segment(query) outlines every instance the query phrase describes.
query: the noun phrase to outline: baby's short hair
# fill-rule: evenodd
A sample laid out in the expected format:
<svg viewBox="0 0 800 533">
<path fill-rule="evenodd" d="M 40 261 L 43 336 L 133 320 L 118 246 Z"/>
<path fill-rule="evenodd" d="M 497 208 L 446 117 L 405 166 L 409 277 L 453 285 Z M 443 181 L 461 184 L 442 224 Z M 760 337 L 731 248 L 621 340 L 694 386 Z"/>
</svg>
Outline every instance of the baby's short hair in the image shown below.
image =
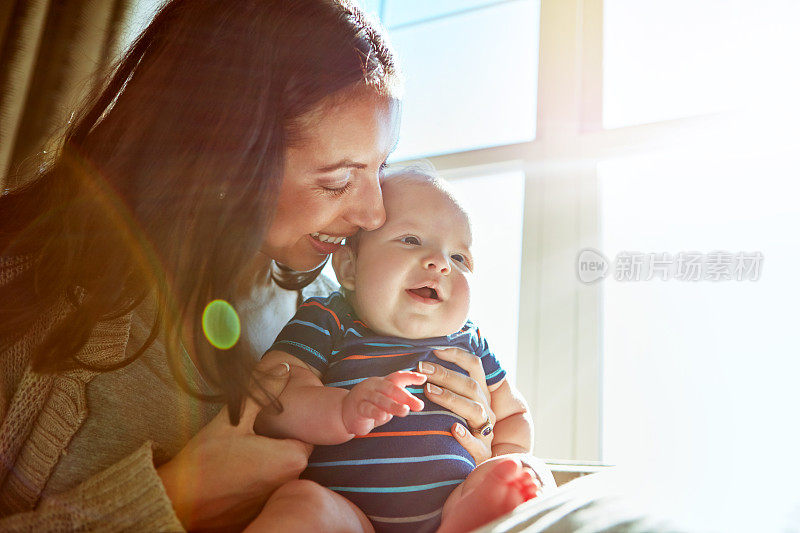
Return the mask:
<svg viewBox="0 0 800 533">
<path fill-rule="evenodd" d="M 427 163 L 419 163 L 417 164 L 387 169 L 382 181 L 382 185 L 390 182 L 395 184 L 410 183 L 420 183 L 428 185 L 432 187 L 441 193 L 461 211 L 467 219 L 468 223 L 471 225 L 469 214 L 448 183 L 442 178 L 438 174 L 433 166 Z M 346 239 L 346 244 L 357 254 L 359 241 L 363 230 L 359 230 L 356 234 Z"/>
</svg>

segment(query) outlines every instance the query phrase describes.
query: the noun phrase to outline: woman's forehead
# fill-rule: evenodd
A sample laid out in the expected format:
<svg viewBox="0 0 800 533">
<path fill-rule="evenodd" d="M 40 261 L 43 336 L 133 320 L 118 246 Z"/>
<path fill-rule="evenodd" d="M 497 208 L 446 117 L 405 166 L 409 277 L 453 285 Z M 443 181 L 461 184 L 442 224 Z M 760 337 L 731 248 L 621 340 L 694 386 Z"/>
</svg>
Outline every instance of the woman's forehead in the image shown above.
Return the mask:
<svg viewBox="0 0 800 533">
<path fill-rule="evenodd" d="M 390 141 L 389 150 L 396 144 L 399 127 L 399 102 L 389 97 L 380 95 L 367 87 L 356 91 L 348 91 L 346 96 L 335 95 L 321 102 L 310 111 L 294 120 L 290 130 L 293 146 L 310 145 L 319 151 L 335 149 L 339 151 L 351 146 L 357 146 L 359 141 L 368 145 L 378 138 L 384 138 Z"/>
</svg>

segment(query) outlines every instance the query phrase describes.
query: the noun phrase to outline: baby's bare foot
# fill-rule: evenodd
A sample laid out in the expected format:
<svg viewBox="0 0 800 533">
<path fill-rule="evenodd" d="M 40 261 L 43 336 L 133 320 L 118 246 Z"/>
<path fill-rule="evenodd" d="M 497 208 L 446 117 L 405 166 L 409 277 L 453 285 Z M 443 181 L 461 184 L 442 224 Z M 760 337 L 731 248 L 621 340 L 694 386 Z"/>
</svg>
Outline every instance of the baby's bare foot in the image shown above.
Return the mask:
<svg viewBox="0 0 800 533">
<path fill-rule="evenodd" d="M 511 458 L 499 458 L 483 464 L 471 474 L 458 489 L 460 494 L 453 493 L 447 503 L 438 533 L 461 533 L 473 530 L 511 511 L 520 504 L 537 496 L 539 488 L 530 472 L 524 469 L 518 460 Z"/>
</svg>

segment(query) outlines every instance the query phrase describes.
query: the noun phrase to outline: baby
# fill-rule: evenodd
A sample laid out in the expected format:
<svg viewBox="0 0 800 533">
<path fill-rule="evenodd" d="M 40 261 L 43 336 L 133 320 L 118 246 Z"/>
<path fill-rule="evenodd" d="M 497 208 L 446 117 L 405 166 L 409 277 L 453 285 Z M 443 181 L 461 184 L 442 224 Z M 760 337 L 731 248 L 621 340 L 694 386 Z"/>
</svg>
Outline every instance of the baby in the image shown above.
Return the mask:
<svg viewBox="0 0 800 533">
<path fill-rule="evenodd" d="M 333 266 L 345 295 L 335 292 L 327 298 L 309 298 L 282 331 L 266 356 L 270 366 L 284 361 L 292 366 L 291 378 L 279 399 L 284 411 L 277 415 L 262 413 L 257 424 L 258 431 L 317 444 L 303 476 L 345 497 L 336 499 L 339 513 L 365 513 L 369 523 L 359 516 L 359 523 L 384 531 L 466 531 L 484 524 L 536 495 L 539 488 L 516 458 L 498 456 L 479 465 L 452 435 L 465 420 L 435 404 L 423 401 L 426 376 L 413 370 L 427 371 L 431 361 L 466 375 L 466 371 L 435 356 L 433 349 L 456 347 L 480 357 L 497 420 L 494 425 L 494 454 L 530 450 L 532 432 L 525 402 L 505 379 L 505 374 L 475 325 L 468 320 L 472 264 L 470 223 L 467 215 L 440 179 L 416 170 L 407 170 L 384 181 L 383 192 L 387 221 L 379 230 L 359 233 L 333 255 Z M 474 431 L 492 432 L 489 419 Z"/>
</svg>

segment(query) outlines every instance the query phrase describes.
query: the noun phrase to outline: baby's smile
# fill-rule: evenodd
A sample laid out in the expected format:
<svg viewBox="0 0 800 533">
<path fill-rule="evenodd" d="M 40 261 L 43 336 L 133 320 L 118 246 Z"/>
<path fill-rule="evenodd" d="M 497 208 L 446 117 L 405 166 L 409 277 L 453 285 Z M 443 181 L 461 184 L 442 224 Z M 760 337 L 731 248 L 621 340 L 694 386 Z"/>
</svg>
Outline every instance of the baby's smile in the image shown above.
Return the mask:
<svg viewBox="0 0 800 533">
<path fill-rule="evenodd" d="M 427 284 L 416 288 L 410 289 L 406 289 L 406 292 L 410 294 L 412 298 L 423 303 L 432 305 L 441 302 L 442 300 L 439 295 L 439 292 L 434 284 Z"/>
</svg>

